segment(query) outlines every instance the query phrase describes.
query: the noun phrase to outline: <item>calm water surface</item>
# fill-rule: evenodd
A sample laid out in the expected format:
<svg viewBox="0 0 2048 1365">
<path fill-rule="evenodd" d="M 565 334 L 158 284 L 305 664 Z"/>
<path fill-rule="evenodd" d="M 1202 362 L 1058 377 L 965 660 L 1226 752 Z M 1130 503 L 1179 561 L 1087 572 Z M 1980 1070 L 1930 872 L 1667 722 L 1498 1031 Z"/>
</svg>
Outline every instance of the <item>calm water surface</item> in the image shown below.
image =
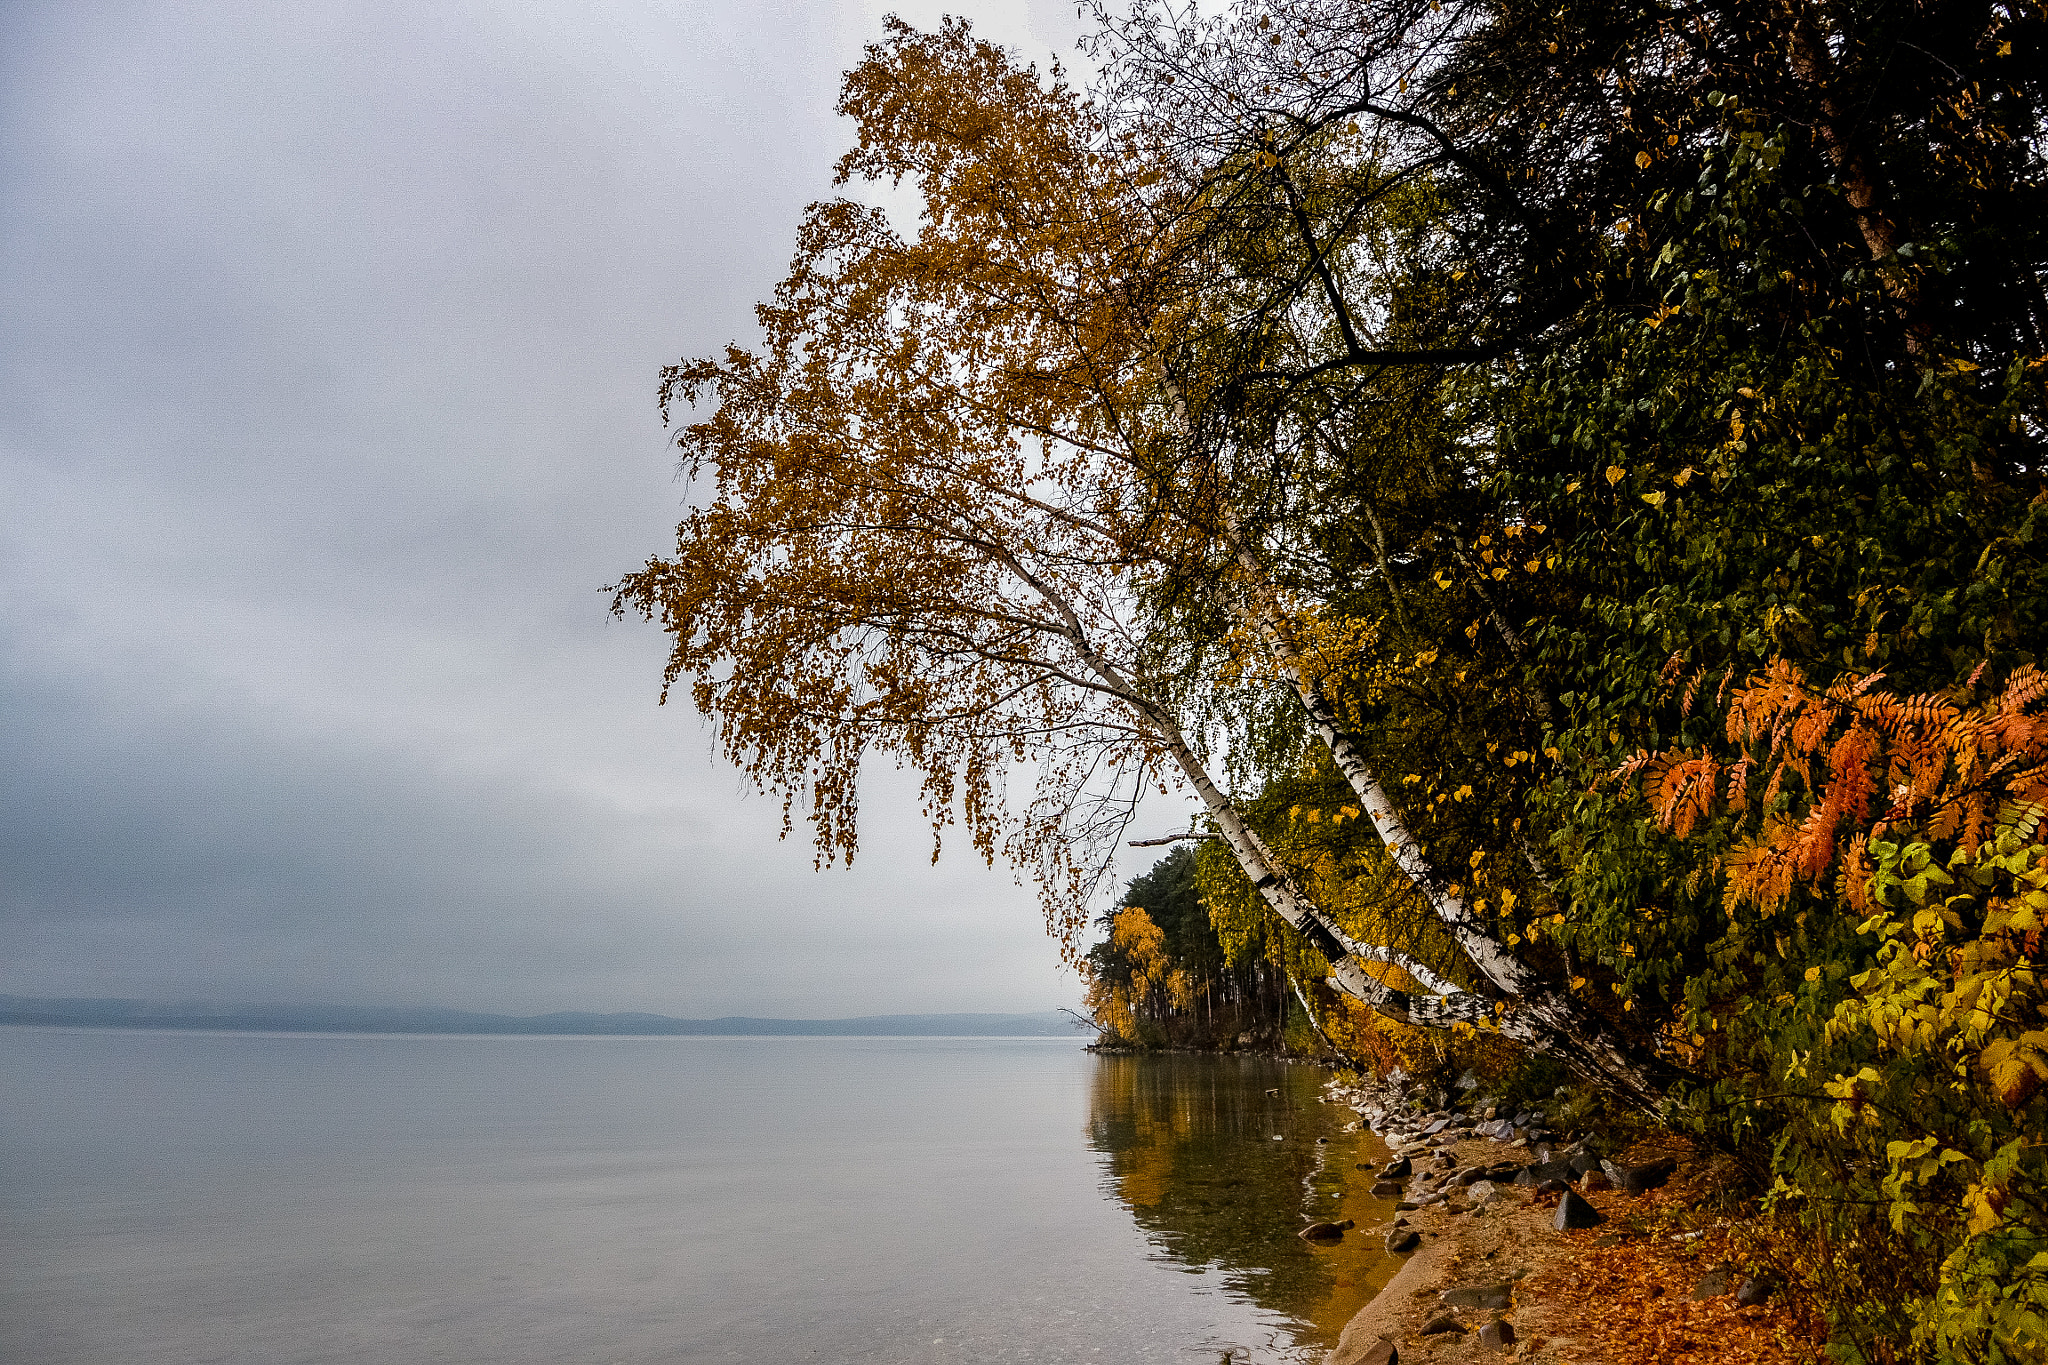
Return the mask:
<svg viewBox="0 0 2048 1365">
<path fill-rule="evenodd" d="M 1341 1132 L 1350 1112 L 1319 1102 L 1320 1071 L 1243 1058 L 1097 1058 L 1067 1040 L 776 1038 L 583 1039 L 302 1036 L 0 1028 L 0 1359 L 12 1364 L 375 1361 L 495 1365 L 672 1362 L 1314 1361 L 1394 1267 L 1371 1236 L 1313 1249 L 1292 1235 L 1309 1216 L 1385 1220 L 1355 1163 L 1384 1158 L 1375 1138 Z"/>
</svg>

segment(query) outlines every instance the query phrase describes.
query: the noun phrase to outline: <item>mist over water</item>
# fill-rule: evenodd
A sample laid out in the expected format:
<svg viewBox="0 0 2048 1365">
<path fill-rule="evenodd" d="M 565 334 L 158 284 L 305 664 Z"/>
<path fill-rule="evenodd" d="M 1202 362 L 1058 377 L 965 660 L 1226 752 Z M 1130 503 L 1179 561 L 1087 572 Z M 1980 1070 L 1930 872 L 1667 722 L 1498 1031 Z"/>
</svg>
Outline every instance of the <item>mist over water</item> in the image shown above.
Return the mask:
<svg viewBox="0 0 2048 1365">
<path fill-rule="evenodd" d="M 19 1365 L 122 1361 L 316 1362 L 1079 1361 L 1311 1361 L 1390 1269 L 1370 1237 L 1309 1249 L 1291 1234 L 1310 1216 L 1376 1217 L 1354 1163 L 1380 1154 L 1370 1136 L 1341 1132 L 1349 1112 L 1317 1101 L 1320 1071 L 1246 1059 L 1101 1059 L 1062 1039 L 366 1037 L 4 1028 L 0 1038 L 0 1358 Z"/>
</svg>

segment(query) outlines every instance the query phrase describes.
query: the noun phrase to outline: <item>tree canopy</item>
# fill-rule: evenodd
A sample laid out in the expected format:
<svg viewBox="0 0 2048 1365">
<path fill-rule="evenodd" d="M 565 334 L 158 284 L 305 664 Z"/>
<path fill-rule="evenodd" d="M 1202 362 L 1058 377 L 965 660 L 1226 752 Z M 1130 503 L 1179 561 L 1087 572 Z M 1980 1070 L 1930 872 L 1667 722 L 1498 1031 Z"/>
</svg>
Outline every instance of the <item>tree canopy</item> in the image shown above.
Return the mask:
<svg viewBox="0 0 2048 1365">
<path fill-rule="evenodd" d="M 1784 1209 L 1838 1249 L 1809 1273 L 1840 1279 L 1844 1351 L 1894 1340 L 1951 1359 L 2020 1359 L 2048 1334 L 2048 1258 L 2039 1266 L 2048 1040 L 2034 979 L 2043 839 L 2032 720 L 2048 591 L 2048 195 L 2042 123 L 2048 14 L 2039 3 L 1571 3 L 1291 0 L 1209 14 L 1162 0 L 1096 16 L 1091 87 L 1027 67 L 953 21 L 928 34 L 893 21 L 843 87 L 857 136 L 839 178 L 907 186 L 923 210 L 914 231 L 849 198 L 813 205 L 755 344 L 672 367 L 661 392 L 697 490 L 674 551 L 621 580 L 616 605 L 656 618 L 674 641 L 667 677 L 716 720 L 726 753 L 812 825 L 821 858 L 853 856 L 861 764 L 877 756 L 920 772 L 928 818 L 1035 876 L 1053 929 L 1077 955 L 1137 802 L 1148 793 L 1195 797 L 1193 878 L 1220 960 L 1273 962 L 1333 1026 L 1433 1027 L 1506 1039 L 1753 1162 Z M 1094 959 L 1131 1014 L 1192 1008 L 1187 915 L 1127 895 Z M 1904 1103 L 1939 1074 L 1950 1101 Z"/>
</svg>

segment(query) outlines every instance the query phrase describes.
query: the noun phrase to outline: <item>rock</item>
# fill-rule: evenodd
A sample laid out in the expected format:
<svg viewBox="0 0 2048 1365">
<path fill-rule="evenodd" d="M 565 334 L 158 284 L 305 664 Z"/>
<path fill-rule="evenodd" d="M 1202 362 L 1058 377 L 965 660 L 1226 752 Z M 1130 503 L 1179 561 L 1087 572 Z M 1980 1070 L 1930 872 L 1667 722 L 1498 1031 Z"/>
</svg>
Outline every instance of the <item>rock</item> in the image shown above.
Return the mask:
<svg viewBox="0 0 2048 1365">
<path fill-rule="evenodd" d="M 1444 1291 L 1439 1296 L 1439 1300 L 1445 1307 L 1487 1310 L 1499 1310 L 1511 1307 L 1513 1286 L 1511 1281 L 1498 1282 L 1463 1286 Z"/>
<path fill-rule="evenodd" d="M 1485 1204 L 1499 1201 L 1502 1197 L 1497 1186 L 1490 1180 L 1481 1180 L 1472 1184 L 1468 1190 L 1468 1197 L 1476 1203 Z"/>
<path fill-rule="evenodd" d="M 1351 1365 L 1398 1365 L 1399 1358 L 1395 1343 L 1383 1337 L 1376 1341 L 1361 1354 L 1354 1358 Z"/>
<path fill-rule="evenodd" d="M 1553 1180 L 1561 1182 L 1570 1180 L 1575 1175 L 1567 1161 L 1544 1160 L 1530 1166 L 1520 1168 L 1512 1177 L 1517 1185 L 1540 1186 L 1543 1182 Z"/>
<path fill-rule="evenodd" d="M 1313 1223 L 1299 1232 L 1298 1236 L 1305 1240 L 1333 1240 L 1340 1239 L 1345 1231 L 1355 1227 L 1355 1220 L 1345 1219 L 1333 1222 L 1327 1221 Z"/>
<path fill-rule="evenodd" d="M 1371 1188 L 1371 1197 L 1378 1199 L 1393 1199 L 1398 1200 L 1405 1191 L 1405 1186 L 1399 1180 L 1382 1180 L 1375 1183 Z"/>
<path fill-rule="evenodd" d="M 1513 1346 L 1516 1339 L 1512 1324 L 1503 1319 L 1494 1319 L 1480 1329 L 1478 1339 L 1481 1345 L 1499 1351 L 1509 1351 Z"/>
<path fill-rule="evenodd" d="M 1604 1221 L 1604 1215 L 1568 1188 L 1562 1195 L 1553 1224 L 1558 1231 L 1592 1227 Z"/>
<path fill-rule="evenodd" d="M 1386 1250 L 1392 1254 L 1404 1254 L 1413 1251 L 1419 1244 L 1421 1239 L 1418 1233 L 1411 1229 L 1396 1229 L 1387 1235 L 1385 1243 Z"/>
<path fill-rule="evenodd" d="M 1570 1187 L 1565 1181 L 1553 1177 L 1542 1181 L 1535 1186 L 1535 1192 L 1540 1195 L 1561 1195 L 1569 1193 Z"/>
<path fill-rule="evenodd" d="M 1422 1207 L 1420 1203 L 1404 1200 L 1396 1203 L 1397 1212 L 1415 1211 Z"/>
<path fill-rule="evenodd" d="M 1624 1244 L 1629 1240 L 1626 1234 L 1615 1233 L 1605 1235 L 1595 1240 L 1593 1244 L 1596 1248 L 1608 1248 Z"/>
<path fill-rule="evenodd" d="M 1405 1156 L 1390 1162 L 1377 1173 L 1381 1179 L 1400 1179 L 1409 1176 L 1412 1171 L 1412 1161 Z"/>
<path fill-rule="evenodd" d="M 1764 1303 L 1778 1287 L 1774 1278 L 1767 1275 L 1744 1277 L 1736 1292 L 1737 1305 L 1744 1307 L 1754 1306 Z"/>
<path fill-rule="evenodd" d="M 1316 1138 L 1317 1145 L 1321 1145 L 1329 1143 L 1330 1139 L 1326 1136 Z"/>
<path fill-rule="evenodd" d="M 1458 1170 L 1451 1178 L 1449 1183 L 1456 1186 L 1469 1186 L 1486 1177 L 1487 1167 L 1471 1166 Z"/>
<path fill-rule="evenodd" d="M 1734 1287 L 1733 1273 L 1731 1268 L 1724 1265 L 1714 1267 L 1701 1277 L 1691 1292 L 1690 1298 L 1696 1301 L 1728 1294 Z"/>
<path fill-rule="evenodd" d="M 1451 1313 L 1441 1313 L 1431 1319 L 1420 1328 L 1419 1334 L 1425 1336 L 1452 1333 L 1463 1335 L 1468 1329 Z"/>
<path fill-rule="evenodd" d="M 1483 1112 L 1482 1117 L 1488 1120 L 1495 1120 L 1498 1116 L 1498 1109 L 1494 1106 L 1487 1106 Z"/>
<path fill-rule="evenodd" d="M 1611 1181 L 1600 1169 L 1588 1170 L 1580 1179 L 1579 1186 L 1582 1191 L 1589 1193 L 1607 1190 L 1613 1187 Z"/>
<path fill-rule="evenodd" d="M 1574 1176 L 1581 1176 L 1589 1171 L 1600 1168 L 1601 1162 L 1599 1157 L 1581 1147 L 1568 1154 L 1566 1160 L 1572 1171 Z"/>
<path fill-rule="evenodd" d="M 1426 1135 L 1435 1135 L 1440 1133 L 1451 1126 L 1451 1120 L 1447 1118 L 1442 1118 L 1431 1123 L 1423 1130 Z"/>
<path fill-rule="evenodd" d="M 1277 1097 L 1280 1093 L 1279 1088 L 1270 1088 L 1265 1090 L 1264 1094 L 1268 1097 Z"/>
<path fill-rule="evenodd" d="M 1677 1162 L 1673 1159 L 1666 1158 L 1640 1166 L 1630 1167 L 1611 1160 L 1601 1160 L 1600 1165 L 1602 1171 L 1615 1187 L 1630 1195 L 1639 1195 L 1664 1184 L 1675 1171 Z"/>
</svg>

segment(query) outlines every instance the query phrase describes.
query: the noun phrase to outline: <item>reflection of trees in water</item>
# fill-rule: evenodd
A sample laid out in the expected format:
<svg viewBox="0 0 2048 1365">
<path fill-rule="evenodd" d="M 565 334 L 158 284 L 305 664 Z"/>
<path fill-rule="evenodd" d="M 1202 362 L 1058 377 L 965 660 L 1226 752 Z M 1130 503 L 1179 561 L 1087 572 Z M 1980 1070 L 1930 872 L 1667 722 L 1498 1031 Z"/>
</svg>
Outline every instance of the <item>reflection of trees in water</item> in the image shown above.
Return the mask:
<svg viewBox="0 0 2048 1365">
<path fill-rule="evenodd" d="M 1385 1259 L 1354 1233 L 1340 1247 L 1315 1249 L 1296 1236 L 1307 1212 L 1319 1217 L 1359 1216 L 1314 1193 L 1342 1187 L 1355 1144 L 1338 1136 L 1337 1112 L 1321 1105 L 1319 1071 L 1255 1058 L 1156 1056 L 1098 1058 L 1091 1090 L 1091 1145 L 1108 1156 L 1109 1186 L 1155 1245 L 1178 1263 L 1220 1270 L 1231 1287 L 1260 1306 L 1314 1326 L 1313 1335 L 1328 1341 L 1384 1277 L 1371 1274 Z M 1325 1133 L 1334 1139 L 1327 1147 L 1313 1141 Z M 1324 1170 L 1342 1156 L 1343 1169 Z"/>
</svg>

